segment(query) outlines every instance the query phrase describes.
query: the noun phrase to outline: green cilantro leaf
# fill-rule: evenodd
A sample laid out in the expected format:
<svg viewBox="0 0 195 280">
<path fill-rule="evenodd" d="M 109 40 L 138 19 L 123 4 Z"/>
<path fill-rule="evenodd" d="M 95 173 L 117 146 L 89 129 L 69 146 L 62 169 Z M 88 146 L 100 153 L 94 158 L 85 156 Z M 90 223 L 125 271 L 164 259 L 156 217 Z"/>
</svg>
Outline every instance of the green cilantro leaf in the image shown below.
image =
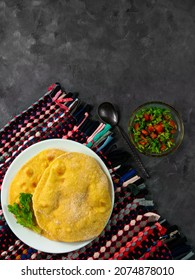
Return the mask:
<svg viewBox="0 0 195 280">
<path fill-rule="evenodd" d="M 12 205 L 8 205 L 8 210 L 13 214 L 14 214 L 17 221 L 17 223 L 21 224 L 23 226 L 33 230 L 34 231 L 38 233 L 40 233 L 41 229 L 37 226 L 33 211 L 32 204 L 32 194 L 28 193 L 20 193 L 20 197 L 19 198 L 20 202 L 19 204 L 15 203 Z"/>
</svg>

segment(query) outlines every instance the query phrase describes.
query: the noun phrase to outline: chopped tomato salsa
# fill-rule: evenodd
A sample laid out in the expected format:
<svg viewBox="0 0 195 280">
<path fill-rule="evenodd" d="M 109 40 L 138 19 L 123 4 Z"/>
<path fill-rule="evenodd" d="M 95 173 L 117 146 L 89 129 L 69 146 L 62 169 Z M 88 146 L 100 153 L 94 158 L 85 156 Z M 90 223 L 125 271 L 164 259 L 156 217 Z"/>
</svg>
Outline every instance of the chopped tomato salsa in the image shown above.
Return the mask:
<svg viewBox="0 0 195 280">
<path fill-rule="evenodd" d="M 174 137 L 177 132 L 177 126 L 173 119 L 170 111 L 169 110 L 157 107 L 151 107 L 149 108 L 141 109 L 135 116 L 134 122 L 131 130 L 134 140 L 138 148 L 141 152 L 146 151 L 146 152 L 156 154 L 164 152 L 168 150 L 175 145 Z"/>
</svg>

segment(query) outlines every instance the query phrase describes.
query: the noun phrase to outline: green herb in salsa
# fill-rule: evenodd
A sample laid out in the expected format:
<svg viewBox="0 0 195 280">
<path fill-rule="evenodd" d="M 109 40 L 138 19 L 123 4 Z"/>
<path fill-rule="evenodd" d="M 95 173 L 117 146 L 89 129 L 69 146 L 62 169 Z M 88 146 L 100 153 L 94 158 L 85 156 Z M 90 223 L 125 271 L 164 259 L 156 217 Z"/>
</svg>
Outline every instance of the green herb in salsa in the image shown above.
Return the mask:
<svg viewBox="0 0 195 280">
<path fill-rule="evenodd" d="M 173 119 L 170 111 L 166 109 L 155 107 L 151 107 L 149 108 L 141 109 L 135 116 L 133 127 L 131 128 L 131 132 L 133 136 L 134 141 L 138 149 L 142 152 L 144 151 L 149 153 L 158 154 L 164 152 L 168 150 L 175 145 L 174 137 L 177 130 L 177 127 Z"/>
</svg>

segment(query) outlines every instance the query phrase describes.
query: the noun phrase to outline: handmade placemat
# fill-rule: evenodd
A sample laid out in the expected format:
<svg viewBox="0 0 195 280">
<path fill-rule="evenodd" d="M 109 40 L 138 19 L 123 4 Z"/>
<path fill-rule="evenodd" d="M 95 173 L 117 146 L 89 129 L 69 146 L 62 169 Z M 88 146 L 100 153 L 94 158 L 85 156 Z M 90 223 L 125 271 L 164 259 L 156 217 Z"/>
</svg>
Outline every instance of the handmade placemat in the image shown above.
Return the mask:
<svg viewBox="0 0 195 280">
<path fill-rule="evenodd" d="M 59 83 L 55 83 L 48 88 L 48 92 L 40 99 L 25 111 L 18 115 L 5 126 L 0 132 L 1 145 L 0 146 L 0 186 L 2 184 L 5 173 L 12 162 L 21 152 L 31 145 L 43 140 L 55 138 L 70 139 L 81 143 L 87 146 L 96 152 L 106 164 L 111 174 L 114 183 L 115 191 L 115 202 L 112 216 L 105 229 L 96 239 L 86 246 L 76 251 L 64 254 L 50 254 L 39 251 L 29 247 L 16 237 L 8 226 L 4 218 L 2 210 L 0 208 L 0 259 L 76 259 L 80 260 L 93 259 L 172 259 L 190 259 L 194 254 L 186 239 L 176 225 L 171 225 L 157 213 L 153 201 L 147 199 L 147 190 L 146 183 L 133 166 L 133 160 L 130 154 L 117 146 L 117 138 L 111 126 L 100 122 L 92 117 L 91 106 L 82 102 L 77 93 L 66 93 Z"/>
</svg>

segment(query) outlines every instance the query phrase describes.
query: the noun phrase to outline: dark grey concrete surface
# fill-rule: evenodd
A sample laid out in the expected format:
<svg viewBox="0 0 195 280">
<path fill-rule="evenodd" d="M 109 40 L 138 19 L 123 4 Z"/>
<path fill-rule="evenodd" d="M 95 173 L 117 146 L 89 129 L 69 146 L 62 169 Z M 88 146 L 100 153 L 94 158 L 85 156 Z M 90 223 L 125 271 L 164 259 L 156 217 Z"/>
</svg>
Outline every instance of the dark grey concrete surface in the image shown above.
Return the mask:
<svg viewBox="0 0 195 280">
<path fill-rule="evenodd" d="M 69 91 L 78 91 L 82 99 L 94 105 L 94 114 L 97 114 L 97 105 L 104 101 L 109 101 L 118 105 L 121 113 L 121 125 L 127 131 L 129 116 L 136 107 L 146 101 L 157 100 L 165 101 L 179 110 L 183 117 L 185 128 L 185 136 L 181 147 L 172 155 L 159 159 L 141 156 L 152 176 L 148 182 L 149 190 L 158 208 L 158 212 L 172 224 L 177 224 L 188 239 L 191 245 L 195 248 L 195 147 L 194 143 L 195 127 L 195 100 L 194 96 L 195 88 L 195 0 L 109 0 L 87 1 L 75 0 L 44 1 L 36 0 L 7 0 L 0 2 L 0 126 L 2 127 L 15 115 L 25 109 L 40 97 L 51 83 L 58 81 Z"/>
</svg>

